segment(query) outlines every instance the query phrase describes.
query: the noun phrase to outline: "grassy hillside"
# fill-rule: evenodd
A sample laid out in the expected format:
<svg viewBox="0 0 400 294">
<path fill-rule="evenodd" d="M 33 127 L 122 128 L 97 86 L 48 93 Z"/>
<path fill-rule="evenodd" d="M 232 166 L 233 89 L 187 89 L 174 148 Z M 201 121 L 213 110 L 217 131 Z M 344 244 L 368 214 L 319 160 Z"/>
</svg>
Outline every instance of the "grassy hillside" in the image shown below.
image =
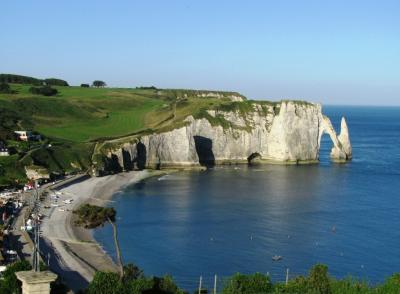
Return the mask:
<svg viewBox="0 0 400 294">
<path fill-rule="evenodd" d="M 236 111 L 244 115 L 253 110 L 253 101 L 248 100 L 240 94 L 233 92 L 190 90 L 181 89 L 131 88 L 104 88 L 61 86 L 51 86 L 57 90 L 56 96 L 44 96 L 30 93 L 31 85 L 21 83 L 29 81 L 39 81 L 39 88 L 42 80 L 21 76 L 11 76 L 17 84 L 11 84 L 5 93 L 0 93 L 0 140 L 5 142 L 12 152 L 11 157 L 0 157 L 0 186 L 14 185 L 25 181 L 25 166 L 33 165 L 47 168 L 49 172 L 60 173 L 69 173 L 88 170 L 91 166 L 93 158 L 101 153 L 101 147 L 120 143 L 140 135 L 167 131 L 184 125 L 186 116 L 192 115 L 196 118 L 206 118 L 213 125 L 219 125 L 225 128 L 235 127 L 221 115 L 211 116 L 206 110 Z M 43 140 L 39 142 L 20 142 L 15 140 L 14 130 L 32 130 L 42 135 Z M 263 113 L 274 112 L 279 113 L 279 103 L 264 101 L 257 101 Z M 245 101 L 240 102 L 234 101 L 240 97 Z"/>
<path fill-rule="evenodd" d="M 141 89 L 63 87 L 55 87 L 59 92 L 58 96 L 50 97 L 29 94 L 30 85 L 19 85 L 13 84 L 12 89 L 17 94 L 0 94 L 0 111 L 6 112 L 14 117 L 6 119 L 9 125 L 10 120 L 15 120 L 13 127 L 22 129 L 24 128 L 33 129 L 48 137 L 61 139 L 76 142 L 87 142 L 107 137 L 108 138 L 117 137 L 137 132 L 149 128 L 156 129 L 172 116 L 175 122 L 202 108 L 231 103 L 229 99 L 203 98 L 195 96 L 200 91 Z"/>
<path fill-rule="evenodd" d="M 71 172 L 88 169 L 90 165 L 92 152 L 96 142 L 135 134 L 164 131 L 183 124 L 183 120 L 190 114 L 200 118 L 207 109 L 230 109 L 249 110 L 248 101 L 240 103 L 232 101 L 227 97 L 231 95 L 242 96 L 236 93 L 201 91 L 177 89 L 154 89 L 92 88 L 53 86 L 59 91 L 56 96 L 34 95 L 28 91 L 32 85 L 20 84 L 10 84 L 13 93 L 0 93 L 0 140 L 6 141 L 7 146 L 13 150 L 13 156 L 7 157 L 0 157 L 0 186 L 15 184 L 24 180 L 24 165 L 38 165 L 43 166 L 54 172 Z M 15 141 L 13 134 L 14 130 L 33 130 L 43 135 L 44 141 L 36 143 L 29 143 Z M 205 94 L 211 95 L 204 98 Z"/>
</svg>

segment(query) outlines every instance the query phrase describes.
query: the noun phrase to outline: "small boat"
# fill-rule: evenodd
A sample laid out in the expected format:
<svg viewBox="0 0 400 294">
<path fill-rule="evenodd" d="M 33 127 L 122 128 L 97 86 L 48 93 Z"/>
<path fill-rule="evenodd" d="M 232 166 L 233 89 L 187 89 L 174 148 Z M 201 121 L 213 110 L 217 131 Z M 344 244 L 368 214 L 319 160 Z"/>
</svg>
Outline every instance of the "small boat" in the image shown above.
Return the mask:
<svg viewBox="0 0 400 294">
<path fill-rule="evenodd" d="M 274 255 L 273 257 L 272 255 L 272 260 L 275 261 L 283 260 L 282 259 L 283 257 L 279 255 Z"/>
</svg>

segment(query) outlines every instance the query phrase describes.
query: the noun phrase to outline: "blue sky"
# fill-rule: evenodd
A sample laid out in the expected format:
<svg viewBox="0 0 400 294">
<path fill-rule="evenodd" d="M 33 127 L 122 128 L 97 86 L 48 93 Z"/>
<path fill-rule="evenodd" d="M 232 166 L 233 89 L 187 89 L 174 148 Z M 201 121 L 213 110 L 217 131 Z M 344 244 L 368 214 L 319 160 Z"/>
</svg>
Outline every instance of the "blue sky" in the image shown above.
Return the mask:
<svg viewBox="0 0 400 294">
<path fill-rule="evenodd" d="M 16 73 L 40 77 L 61 77 L 74 85 L 99 79 L 106 81 L 110 86 L 128 87 L 142 85 L 154 85 L 158 87 L 232 90 L 240 92 L 250 98 L 279 100 L 283 98 L 302 99 L 330 104 L 400 105 L 400 1 L 306 1 L 277 1 L 173 1 L 106 1 L 96 0 L 42 1 L 27 0 L 23 1 L 2 1 L 0 5 L 0 72 Z"/>
</svg>

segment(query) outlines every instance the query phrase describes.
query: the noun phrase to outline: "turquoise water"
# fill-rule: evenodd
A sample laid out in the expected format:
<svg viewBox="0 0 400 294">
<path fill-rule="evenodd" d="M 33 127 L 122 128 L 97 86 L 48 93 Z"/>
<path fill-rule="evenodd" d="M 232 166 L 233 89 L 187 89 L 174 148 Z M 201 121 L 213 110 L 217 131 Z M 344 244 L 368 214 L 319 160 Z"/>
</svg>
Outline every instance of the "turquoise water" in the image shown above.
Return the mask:
<svg viewBox="0 0 400 294">
<path fill-rule="evenodd" d="M 320 165 L 307 166 L 266 166 L 248 167 L 244 166 L 216 168 L 205 172 L 182 172 L 159 178 L 153 178 L 132 186 L 115 196 L 121 247 L 125 262 L 133 262 L 150 275 L 171 274 L 184 289 L 194 289 L 201 274 L 206 286 L 211 286 L 214 273 L 223 278 L 236 272 L 251 273 L 256 271 L 270 274 L 274 280 L 284 280 L 285 269 L 289 267 L 290 275 L 306 274 L 311 266 L 319 262 L 328 265 L 330 273 L 338 278 L 350 275 L 368 280 L 373 283 L 382 281 L 386 277 L 396 271 L 400 272 L 400 108 L 346 107 L 325 107 L 324 112 L 331 118 L 334 125 L 338 128 L 341 114 L 346 115 L 353 146 L 354 160 L 346 165 L 333 164 L 329 160 L 330 141 L 328 136 L 323 137 Z M 114 253 L 110 227 L 106 227 L 95 232 L 95 237 L 104 247 L 107 252 Z M 271 258 L 275 253 L 284 257 L 280 262 L 273 262 Z"/>
</svg>

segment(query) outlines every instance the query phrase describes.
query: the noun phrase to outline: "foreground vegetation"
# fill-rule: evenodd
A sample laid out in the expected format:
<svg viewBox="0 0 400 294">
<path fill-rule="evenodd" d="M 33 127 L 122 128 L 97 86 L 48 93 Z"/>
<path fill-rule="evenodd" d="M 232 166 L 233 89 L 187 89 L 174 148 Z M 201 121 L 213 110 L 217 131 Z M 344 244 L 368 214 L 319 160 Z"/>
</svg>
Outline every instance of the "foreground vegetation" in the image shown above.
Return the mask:
<svg viewBox="0 0 400 294">
<path fill-rule="evenodd" d="M 32 267 L 28 261 L 22 260 L 23 261 L 18 261 L 10 265 L 8 265 L 6 270 L 2 273 L 2 277 L 0 280 L 0 294 L 22 294 L 22 284 L 17 278 L 15 272 L 32 270 Z M 59 294 L 68 293 L 68 289 L 61 281 L 60 276 L 56 281 L 51 284 L 51 294 Z M 41 262 L 40 267 L 41 271 L 47 270 L 47 266 L 42 263 Z"/>
<path fill-rule="evenodd" d="M 350 278 L 338 280 L 333 278 L 328 275 L 328 270 L 326 266 L 318 264 L 311 269 L 309 275 L 305 277 L 300 276 L 290 280 L 286 283 L 273 283 L 267 275 L 257 273 L 249 275 L 236 274 L 226 280 L 216 292 L 224 294 L 259 294 L 263 293 L 284 294 L 351 294 L 355 293 L 362 294 L 396 294 L 400 293 L 400 274 L 395 274 L 389 278 L 382 285 L 370 286 L 365 282 L 361 282 Z M 124 268 L 124 278 L 120 279 L 118 274 L 113 273 L 97 272 L 85 293 L 137 294 L 142 293 L 166 293 L 175 294 L 188 293 L 177 287 L 172 278 L 168 276 L 161 278 L 147 277 L 133 265 Z M 201 293 L 212 293 L 212 289 L 202 289 Z M 135 269 L 128 272 L 128 268 Z"/>
<path fill-rule="evenodd" d="M 218 285 L 217 293 L 228 294 L 335 294 L 396 294 L 400 293 L 400 274 L 394 274 L 381 284 L 373 286 L 364 281 L 360 281 L 352 278 L 338 279 L 329 276 L 327 267 L 318 263 L 312 268 L 307 276 L 299 276 L 289 280 L 287 284 L 279 282 L 272 282 L 268 275 L 258 273 L 247 275 L 238 273 L 226 279 Z M 147 294 L 151 293 L 168 294 L 181 294 L 189 292 L 179 288 L 171 276 L 158 277 L 148 276 L 144 275 L 143 271 L 133 264 L 128 264 L 123 267 L 123 273 L 122 278 L 119 274 L 111 272 L 96 272 L 93 279 L 89 284 L 88 288 L 80 291 L 81 294 Z M 19 261 L 7 267 L 0 282 L 0 293 L 8 294 L 21 293 L 21 284 L 16 277 L 15 273 L 19 271 L 30 270 L 31 267 L 28 261 Z M 68 293 L 68 288 L 61 283 L 62 277 L 51 285 L 51 293 Z M 213 289 L 201 289 L 201 293 L 212 293 Z M 42 270 L 46 269 L 44 265 L 40 265 Z M 198 289 L 192 293 L 198 293 Z"/>
</svg>

